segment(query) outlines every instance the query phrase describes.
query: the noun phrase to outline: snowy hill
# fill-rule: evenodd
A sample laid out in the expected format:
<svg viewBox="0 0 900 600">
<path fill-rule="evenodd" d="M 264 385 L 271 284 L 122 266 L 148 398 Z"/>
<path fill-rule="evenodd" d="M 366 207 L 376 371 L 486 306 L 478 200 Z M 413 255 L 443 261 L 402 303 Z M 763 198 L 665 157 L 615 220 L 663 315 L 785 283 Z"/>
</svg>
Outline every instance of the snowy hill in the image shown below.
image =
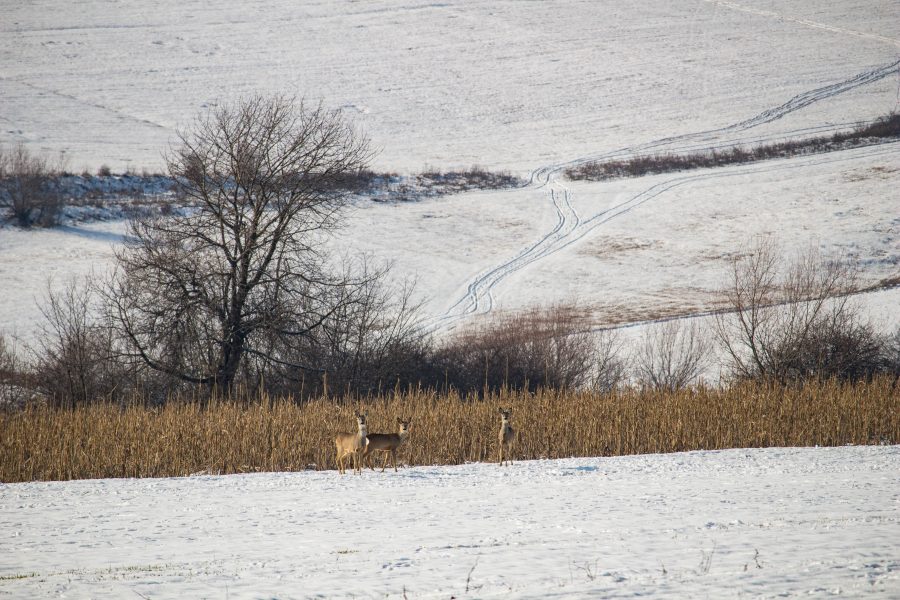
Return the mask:
<svg viewBox="0 0 900 600">
<path fill-rule="evenodd" d="M 732 167 L 600 183 L 570 183 L 561 177 L 564 167 L 587 160 L 652 152 L 695 150 L 827 134 L 900 108 L 900 22 L 893 2 L 788 2 L 652 1 L 626 7 L 617 2 L 501 3 L 360 2 L 342 5 L 275 0 L 260 6 L 189 1 L 110 5 L 98 0 L 77 5 L 52 1 L 9 5 L 0 28 L 0 94 L 4 99 L 2 143 L 24 142 L 34 151 L 65 152 L 71 167 L 158 168 L 176 129 L 217 101 L 255 92 L 292 92 L 344 108 L 380 149 L 375 168 L 401 171 L 481 165 L 512 170 L 532 183 L 518 190 L 470 193 L 399 205 L 361 202 L 334 247 L 362 251 L 395 263 L 395 275 L 417 277 L 431 328 L 445 331 L 488 311 L 577 299 L 593 312 L 598 326 L 708 310 L 731 258 L 754 233 L 773 233 L 793 248 L 816 244 L 827 254 L 858 258 L 866 284 L 896 277 L 900 268 L 900 231 L 896 191 L 900 186 L 900 143 Z M 0 229 L 0 330 L 32 340 L 40 315 L 35 304 L 49 274 L 57 280 L 106 268 L 123 223 L 75 224 L 49 233 Z M 880 314 L 900 300 L 895 291 L 865 300 Z"/>
</svg>

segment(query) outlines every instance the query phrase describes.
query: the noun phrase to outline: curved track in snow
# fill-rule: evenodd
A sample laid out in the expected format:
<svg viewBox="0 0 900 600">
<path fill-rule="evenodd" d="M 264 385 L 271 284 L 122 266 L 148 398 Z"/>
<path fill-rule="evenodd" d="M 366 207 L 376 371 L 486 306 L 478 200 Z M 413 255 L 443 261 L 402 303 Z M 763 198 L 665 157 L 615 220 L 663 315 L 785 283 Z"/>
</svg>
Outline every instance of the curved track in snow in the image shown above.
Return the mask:
<svg viewBox="0 0 900 600">
<path fill-rule="evenodd" d="M 645 143 L 545 166 L 533 171 L 526 189 L 549 188 L 549 196 L 557 215 L 557 222 L 550 231 L 512 257 L 476 275 L 466 286 L 465 292 L 441 315 L 422 321 L 420 330 L 426 333 L 451 328 L 460 321 L 471 316 L 492 311 L 494 304 L 493 290 L 503 280 L 514 273 L 577 242 L 601 225 L 675 188 L 691 183 L 712 179 L 798 168 L 893 152 L 897 151 L 898 143 L 892 142 L 854 149 L 851 156 L 844 151 L 714 169 L 679 175 L 655 184 L 622 202 L 584 219 L 577 212 L 572 205 L 572 193 L 557 179 L 564 170 L 577 165 L 600 160 L 624 159 L 652 151 L 683 152 L 706 151 L 743 144 L 759 144 L 784 139 L 785 135 L 759 136 L 740 136 L 742 132 L 772 122 L 815 103 L 881 80 L 900 71 L 900 60 L 864 71 L 848 79 L 799 94 L 782 104 L 766 110 L 750 118 L 721 128 L 662 138 Z M 851 123 L 804 128 L 790 132 L 792 137 L 819 135 L 855 125 Z"/>
</svg>

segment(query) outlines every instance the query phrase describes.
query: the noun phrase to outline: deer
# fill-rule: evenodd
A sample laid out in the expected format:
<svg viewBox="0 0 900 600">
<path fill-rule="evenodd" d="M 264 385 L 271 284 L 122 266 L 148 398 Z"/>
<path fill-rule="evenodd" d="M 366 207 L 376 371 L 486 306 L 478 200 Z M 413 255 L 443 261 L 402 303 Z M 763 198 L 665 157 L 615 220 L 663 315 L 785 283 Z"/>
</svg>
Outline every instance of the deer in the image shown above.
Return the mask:
<svg viewBox="0 0 900 600">
<path fill-rule="evenodd" d="M 384 472 L 388 458 L 389 456 L 397 473 L 396 458 L 396 451 L 407 439 L 409 435 L 409 430 L 410 418 L 402 419 L 398 417 L 397 421 L 399 428 L 399 433 L 374 433 L 368 434 L 368 442 L 363 453 L 363 461 L 368 460 L 368 465 L 370 469 L 374 471 L 373 465 L 375 452 L 385 453 L 381 472 Z"/>
<path fill-rule="evenodd" d="M 515 431 L 510 424 L 510 418 L 511 410 L 505 410 L 499 407 L 499 412 L 501 416 L 501 425 L 499 433 L 499 464 L 503 467 L 504 459 L 504 449 L 506 449 L 506 460 L 507 464 L 511 464 L 509 457 L 512 444 L 515 438 Z"/>
<path fill-rule="evenodd" d="M 338 433 L 335 438 L 335 443 L 337 454 L 337 462 L 340 475 L 345 473 L 344 460 L 348 455 L 353 454 L 353 468 L 360 475 L 362 471 L 361 466 L 361 455 L 367 445 L 367 429 L 366 422 L 367 412 L 355 413 L 358 426 L 358 431 L 355 433 Z"/>
</svg>

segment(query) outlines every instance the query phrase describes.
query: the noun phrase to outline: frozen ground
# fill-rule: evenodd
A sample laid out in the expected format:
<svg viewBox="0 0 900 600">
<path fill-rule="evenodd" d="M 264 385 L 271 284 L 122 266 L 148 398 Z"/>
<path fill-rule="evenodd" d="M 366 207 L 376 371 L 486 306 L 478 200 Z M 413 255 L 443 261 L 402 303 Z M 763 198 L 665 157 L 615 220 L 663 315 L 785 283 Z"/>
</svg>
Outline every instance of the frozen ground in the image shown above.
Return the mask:
<svg viewBox="0 0 900 600">
<path fill-rule="evenodd" d="M 736 450 L 660 455 L 519 462 L 505 469 L 493 464 L 406 468 L 393 472 L 341 476 L 332 471 L 134 480 L 100 480 L 0 485 L 0 597 L 135 598 L 290 598 L 329 597 L 702 598 L 838 597 L 896 598 L 900 584 L 900 446 Z"/>
</svg>

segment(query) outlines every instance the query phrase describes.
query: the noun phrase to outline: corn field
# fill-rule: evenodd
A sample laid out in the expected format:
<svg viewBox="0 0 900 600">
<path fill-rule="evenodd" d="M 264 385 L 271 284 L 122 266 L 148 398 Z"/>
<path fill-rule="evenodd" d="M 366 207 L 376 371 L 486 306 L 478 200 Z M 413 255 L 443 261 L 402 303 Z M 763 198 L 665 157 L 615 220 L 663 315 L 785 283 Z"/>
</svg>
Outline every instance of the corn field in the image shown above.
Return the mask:
<svg viewBox="0 0 900 600">
<path fill-rule="evenodd" d="M 514 460 L 584 456 L 603 456 L 743 447 L 900 443 L 900 402 L 892 379 L 884 378 L 865 383 L 814 382 L 787 388 L 752 382 L 723 389 L 702 388 L 675 392 L 627 390 L 611 394 L 542 390 L 535 393 L 508 392 L 480 398 L 415 391 L 362 400 L 321 399 L 299 404 L 291 400 L 263 397 L 251 402 L 170 402 L 159 407 L 94 404 L 67 410 L 40 406 L 0 413 L 0 482 L 120 477 L 156 477 L 335 468 L 334 434 L 355 431 L 354 410 L 368 410 L 368 432 L 395 432 L 397 417 L 411 418 L 410 438 L 398 452 L 398 460 L 410 465 L 440 465 L 497 460 L 498 407 L 510 408 L 517 437 L 512 453 Z"/>
</svg>

